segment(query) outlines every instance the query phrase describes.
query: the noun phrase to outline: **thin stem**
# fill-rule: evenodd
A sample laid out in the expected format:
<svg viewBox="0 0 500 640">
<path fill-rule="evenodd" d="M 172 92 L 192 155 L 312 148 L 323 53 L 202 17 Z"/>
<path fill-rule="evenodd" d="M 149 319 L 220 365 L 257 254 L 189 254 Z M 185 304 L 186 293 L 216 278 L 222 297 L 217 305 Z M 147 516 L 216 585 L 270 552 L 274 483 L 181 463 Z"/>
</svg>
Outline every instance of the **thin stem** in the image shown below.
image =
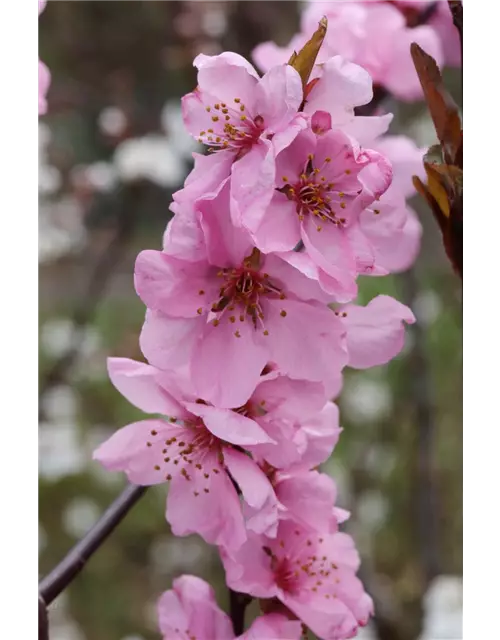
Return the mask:
<svg viewBox="0 0 500 640">
<path fill-rule="evenodd" d="M 80 572 L 94 553 L 105 541 L 145 492 L 148 488 L 130 484 L 124 490 L 107 509 L 98 521 L 88 532 L 70 551 L 65 557 L 39 584 L 39 595 L 48 606 L 75 578 Z"/>
<path fill-rule="evenodd" d="M 230 616 L 232 623 L 234 632 L 237 637 L 244 632 L 245 622 L 245 612 L 246 608 L 253 598 L 246 594 L 238 593 L 229 588 L 230 612 Z"/>
</svg>

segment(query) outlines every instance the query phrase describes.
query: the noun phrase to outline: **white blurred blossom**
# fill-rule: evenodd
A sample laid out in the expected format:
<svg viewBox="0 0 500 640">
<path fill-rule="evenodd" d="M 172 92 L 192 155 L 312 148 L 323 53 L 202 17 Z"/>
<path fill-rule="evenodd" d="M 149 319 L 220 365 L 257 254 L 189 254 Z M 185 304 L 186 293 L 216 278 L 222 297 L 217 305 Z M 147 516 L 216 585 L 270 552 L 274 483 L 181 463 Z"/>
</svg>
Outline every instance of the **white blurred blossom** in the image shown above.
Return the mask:
<svg viewBox="0 0 500 640">
<path fill-rule="evenodd" d="M 205 34 L 211 37 L 216 38 L 224 34 L 227 27 L 227 21 L 225 12 L 222 7 L 213 7 L 208 9 L 203 13 L 202 22 L 202 28 Z"/>
<path fill-rule="evenodd" d="M 57 385 L 47 390 L 42 399 L 42 406 L 43 412 L 49 422 L 63 422 L 69 420 L 75 420 L 78 406 L 77 400 L 77 396 L 71 387 L 67 385 Z"/>
<path fill-rule="evenodd" d="M 390 386 L 386 382 L 377 380 L 372 380 L 364 376 L 357 376 L 347 381 L 342 396 L 345 411 L 350 419 L 355 422 L 361 424 L 379 420 L 389 415 L 392 405 L 392 399 Z"/>
<path fill-rule="evenodd" d="M 189 134 L 185 128 L 182 116 L 182 111 L 178 101 L 169 101 L 164 106 L 161 113 L 161 120 L 162 128 L 168 139 L 178 154 L 184 158 L 190 159 L 194 151 L 200 150 L 200 146 Z"/>
<path fill-rule="evenodd" d="M 62 181 L 61 174 L 57 168 L 49 164 L 47 151 L 51 138 L 51 131 L 47 124 L 39 122 L 38 135 L 38 179 L 39 193 L 42 195 L 48 195 L 55 192 L 61 187 Z"/>
<path fill-rule="evenodd" d="M 185 170 L 183 161 L 165 136 L 154 134 L 150 134 L 141 138 L 131 139 L 126 140 L 119 145 L 115 151 L 114 158 L 114 163 L 119 176 L 125 182 L 146 179 L 164 187 L 174 187 L 179 186 L 184 178 Z"/>
<path fill-rule="evenodd" d="M 69 195 L 55 202 L 47 203 L 42 202 L 39 208 L 39 262 L 44 262 L 56 260 L 66 255 L 81 249 L 85 245 L 87 234 L 84 226 L 81 206 L 77 200 Z"/>
<path fill-rule="evenodd" d="M 424 620 L 423 631 L 419 640 L 460 640 L 463 636 L 462 624 L 463 610 L 463 594 L 462 577 L 441 575 L 433 580 L 424 598 Z"/>
<path fill-rule="evenodd" d="M 65 476 L 83 471 L 88 463 L 87 454 L 83 449 L 79 441 L 77 424 L 71 421 L 61 423 L 41 423 L 39 427 L 39 475 L 45 479 L 56 480 Z"/>
<path fill-rule="evenodd" d="M 93 501 L 89 499 L 80 497 L 73 500 L 66 506 L 62 516 L 63 527 L 67 532 L 76 538 L 80 538 L 93 526 L 100 516 L 100 510 L 97 504 Z"/>
<path fill-rule="evenodd" d="M 55 318 L 44 323 L 41 329 L 40 344 L 44 352 L 51 357 L 56 358 L 60 357 L 66 353 L 71 347 L 73 339 L 73 324 L 70 320 L 63 318 Z"/>
<path fill-rule="evenodd" d="M 426 290 L 428 291 L 423 291 L 418 294 L 413 303 L 412 307 L 418 322 L 429 325 L 436 321 L 442 309 L 442 305 L 440 297 L 433 290 Z"/>
<path fill-rule="evenodd" d="M 365 492 L 358 497 L 357 504 L 357 518 L 364 528 L 373 531 L 381 527 L 387 517 L 389 508 L 388 501 L 379 491 L 372 490 Z"/>
<path fill-rule="evenodd" d="M 186 538 L 164 537 L 156 540 L 152 546 L 150 552 L 150 561 L 155 570 L 162 573 L 169 573 L 182 572 L 188 573 L 196 571 L 203 559 L 207 553 L 207 548 L 196 538 Z"/>
<path fill-rule="evenodd" d="M 98 123 L 99 127 L 103 133 L 109 136 L 116 137 L 120 136 L 124 131 L 127 125 L 127 119 L 122 110 L 114 106 L 109 106 L 102 110 L 98 118 Z"/>
<path fill-rule="evenodd" d="M 74 167 L 71 173 L 72 182 L 75 186 L 83 188 L 90 188 L 99 192 L 108 192 L 114 189 L 118 181 L 118 177 L 116 169 L 111 163 L 104 161 L 99 161 L 86 165 L 78 165 Z"/>
</svg>

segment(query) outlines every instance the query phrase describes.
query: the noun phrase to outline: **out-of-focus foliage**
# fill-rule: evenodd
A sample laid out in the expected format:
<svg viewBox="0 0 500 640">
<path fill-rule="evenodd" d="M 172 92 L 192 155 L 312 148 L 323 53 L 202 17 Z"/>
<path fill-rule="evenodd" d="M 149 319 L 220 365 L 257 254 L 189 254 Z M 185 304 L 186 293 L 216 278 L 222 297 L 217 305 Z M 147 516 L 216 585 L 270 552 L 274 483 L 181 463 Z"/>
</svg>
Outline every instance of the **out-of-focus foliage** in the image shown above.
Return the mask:
<svg viewBox="0 0 500 640">
<path fill-rule="evenodd" d="M 67 352 L 76 351 L 70 367 L 46 389 L 41 400 L 40 449 L 40 574 L 52 568 L 121 490 L 125 479 L 102 470 L 91 458 L 94 447 L 116 429 L 141 416 L 113 388 L 106 377 L 106 356 L 141 358 L 137 341 L 145 312 L 133 289 L 133 262 L 139 249 L 158 247 L 168 218 L 171 193 L 179 188 L 191 165 L 190 154 L 196 147 L 183 133 L 178 99 L 195 85 L 192 59 L 198 52 L 217 53 L 227 48 L 247 56 L 256 44 L 271 38 L 283 44 L 297 31 L 299 8 L 296 2 L 147 2 L 143 1 L 81 2 L 50 2 L 40 21 L 40 52 L 54 77 L 49 95 L 49 113 L 40 124 L 40 385 Z M 437 513 L 440 574 L 461 575 L 461 375 L 462 367 L 460 286 L 443 253 L 440 237 L 425 203 L 416 203 L 424 228 L 423 251 L 413 272 L 387 278 L 365 278 L 362 284 L 363 302 L 380 293 L 392 293 L 412 306 L 420 322 L 410 330 L 406 352 L 387 367 L 364 372 L 348 372 L 340 404 L 344 433 L 327 469 L 338 479 L 341 505 L 353 511 L 349 525 L 361 549 L 367 582 L 386 618 L 394 621 L 400 640 L 415 640 L 422 627 L 422 595 L 427 587 L 423 565 L 417 506 L 421 489 L 420 461 L 421 433 L 429 416 L 434 425 L 431 467 Z M 220 605 L 228 605 L 221 567 L 216 553 L 196 537 L 173 538 L 164 519 L 165 487 L 148 492 L 51 610 L 51 640 L 147 640 L 156 638 L 155 600 L 176 575 L 187 572 L 199 575 L 214 584 Z M 392 131 L 413 135 L 421 146 L 431 146 L 435 135 L 424 104 L 408 106 L 389 104 L 396 116 Z M 90 271 L 124 227 L 119 251 L 98 300 L 87 291 Z M 90 300 L 96 302 L 90 322 L 74 333 L 74 309 Z M 457 94 L 458 77 L 447 74 L 446 84 Z"/>
</svg>

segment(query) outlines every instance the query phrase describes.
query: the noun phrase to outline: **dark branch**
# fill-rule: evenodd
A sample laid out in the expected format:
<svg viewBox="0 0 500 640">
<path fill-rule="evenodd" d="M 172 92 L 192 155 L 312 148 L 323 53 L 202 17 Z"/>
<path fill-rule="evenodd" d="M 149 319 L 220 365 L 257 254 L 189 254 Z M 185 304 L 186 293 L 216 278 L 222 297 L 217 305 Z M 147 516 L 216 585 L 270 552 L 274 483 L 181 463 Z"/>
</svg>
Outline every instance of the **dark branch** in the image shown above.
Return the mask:
<svg viewBox="0 0 500 640">
<path fill-rule="evenodd" d="M 239 593 L 229 589 L 230 609 L 230 616 L 232 623 L 234 632 L 236 636 L 243 635 L 245 623 L 245 612 L 246 608 L 253 598 L 246 594 Z"/>
<path fill-rule="evenodd" d="M 39 595 L 47 606 L 69 585 L 80 572 L 94 553 L 105 541 L 111 533 L 125 517 L 130 510 L 146 491 L 147 487 L 129 485 L 108 508 L 98 521 L 82 539 L 75 545 L 61 562 L 51 571 L 49 575 L 42 579 L 39 585 Z"/>
</svg>

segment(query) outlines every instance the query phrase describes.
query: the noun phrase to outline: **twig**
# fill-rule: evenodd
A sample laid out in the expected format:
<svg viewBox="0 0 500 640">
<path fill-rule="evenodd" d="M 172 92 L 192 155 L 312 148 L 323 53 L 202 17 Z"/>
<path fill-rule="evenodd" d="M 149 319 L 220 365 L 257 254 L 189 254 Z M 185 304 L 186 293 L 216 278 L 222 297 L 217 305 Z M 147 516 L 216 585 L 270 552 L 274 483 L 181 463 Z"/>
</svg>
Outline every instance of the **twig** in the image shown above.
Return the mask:
<svg viewBox="0 0 500 640">
<path fill-rule="evenodd" d="M 108 508 L 97 522 L 89 531 L 70 551 L 65 557 L 39 584 L 39 597 L 47 607 L 74 579 L 80 572 L 94 553 L 105 541 L 139 499 L 146 493 L 147 487 L 130 484 L 125 489 Z"/>
<path fill-rule="evenodd" d="M 244 632 L 245 620 L 245 612 L 246 608 L 253 598 L 246 594 L 238 593 L 229 588 L 230 610 L 230 615 L 235 635 L 239 636 Z"/>
</svg>

